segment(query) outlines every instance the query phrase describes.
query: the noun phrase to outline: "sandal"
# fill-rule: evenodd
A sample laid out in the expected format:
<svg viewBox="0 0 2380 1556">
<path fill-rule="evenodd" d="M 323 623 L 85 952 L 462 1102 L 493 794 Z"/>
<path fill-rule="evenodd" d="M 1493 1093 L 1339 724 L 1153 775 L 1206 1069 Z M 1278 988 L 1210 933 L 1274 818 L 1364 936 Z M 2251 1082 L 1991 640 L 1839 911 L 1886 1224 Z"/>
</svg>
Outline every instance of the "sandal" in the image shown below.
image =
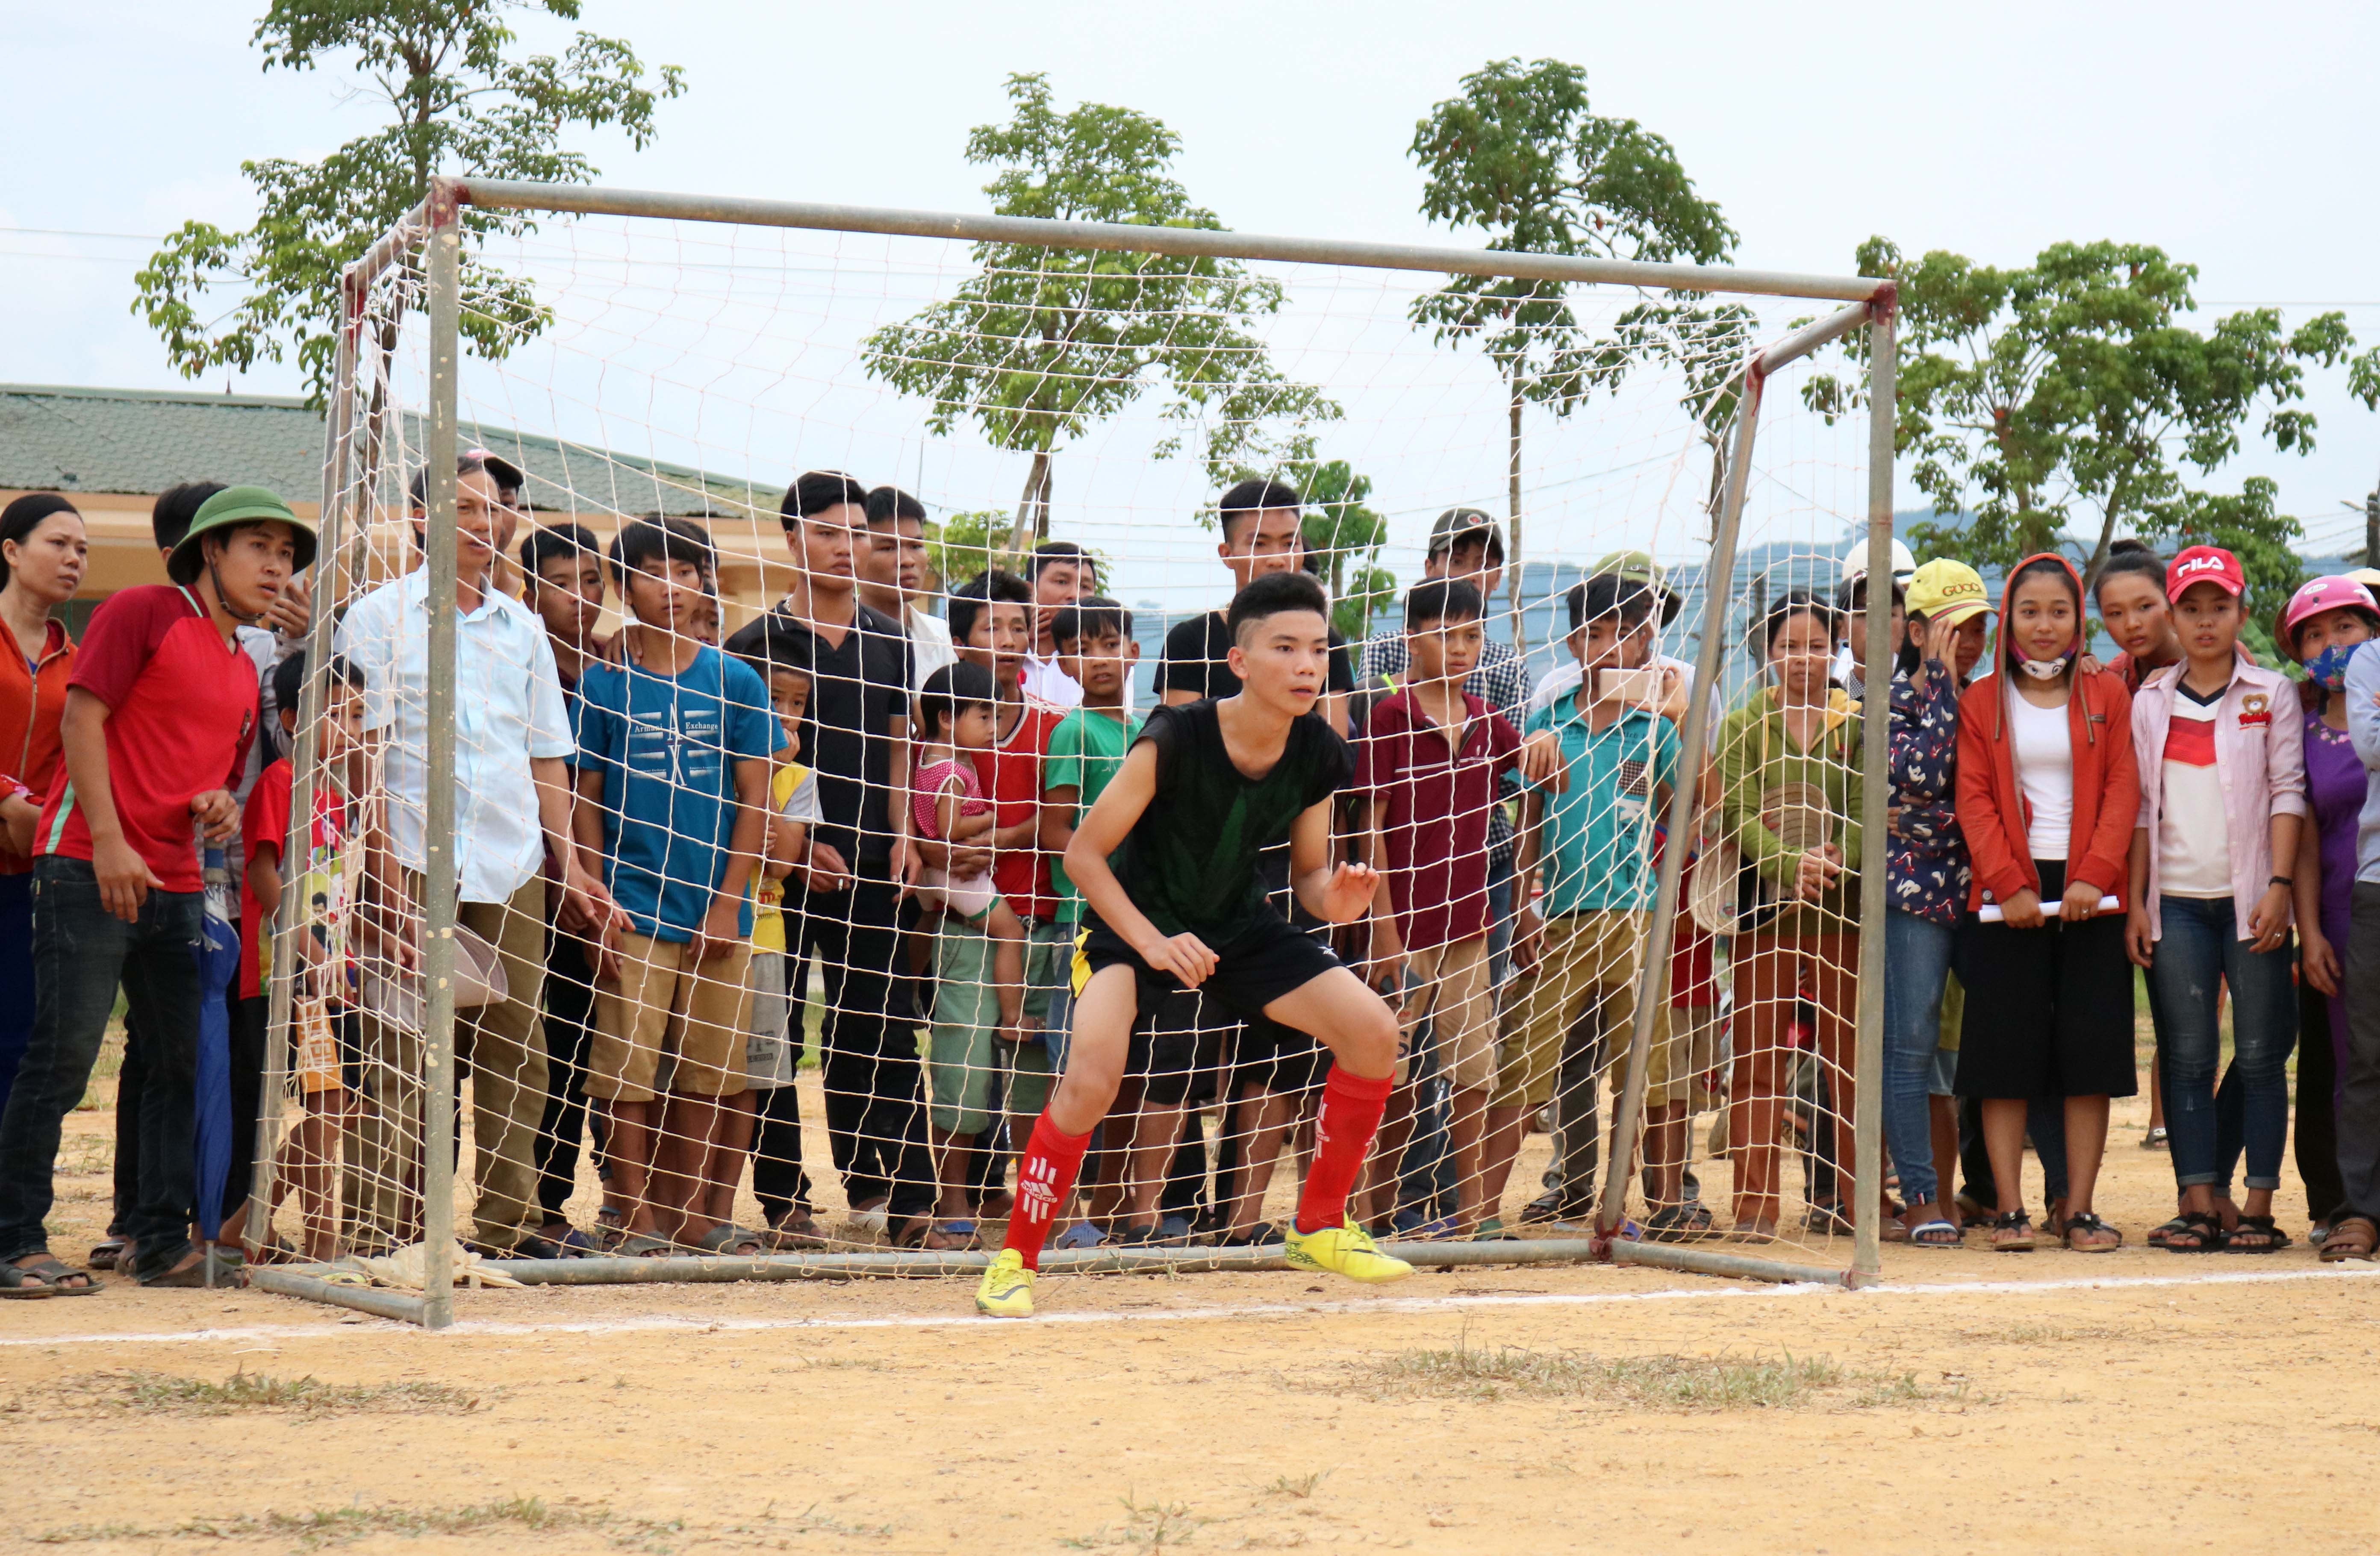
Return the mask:
<svg viewBox="0 0 2380 1556">
<path fill-rule="evenodd" d="M 918 1249 L 923 1247 L 934 1223 L 929 1217 L 911 1217 L 887 1237 L 887 1246 L 898 1249 Z"/>
<path fill-rule="evenodd" d="M 1996 1216 L 1991 1221 L 1991 1248 L 1997 1252 L 2028 1252 L 2035 1250 L 2035 1240 L 2033 1225 L 2026 1211 L 2020 1209 Z"/>
<path fill-rule="evenodd" d="M 120 1235 L 111 1234 L 106 1239 L 91 1248 L 87 1260 L 88 1269 L 94 1271 L 115 1270 L 119 1257 L 128 1245 L 128 1239 Z"/>
<path fill-rule="evenodd" d="M 1812 1206 L 1804 1219 L 1803 1230 L 1815 1234 L 1828 1236 L 1851 1236 L 1855 1232 L 1852 1223 L 1838 1205 Z"/>
<path fill-rule="evenodd" d="M 2371 1218 L 2358 1214 L 2350 1214 L 2338 1218 L 2320 1250 L 2321 1262 L 2370 1261 L 2380 1246 L 2380 1225 Z"/>
<path fill-rule="evenodd" d="M 200 1247 L 194 1250 L 199 1254 L 190 1263 L 155 1275 L 137 1278 L 137 1283 L 144 1289 L 201 1289 L 209 1287 L 211 1272 L 215 1285 L 222 1286 L 237 1283 L 243 1277 L 239 1264 Z M 61 1295 L 79 1295 L 94 1288 L 61 1288 Z"/>
<path fill-rule="evenodd" d="M 1962 1245 L 1962 1234 L 1959 1227 L 1949 1220 L 1937 1218 L 1907 1230 L 1906 1241 L 1910 1246 L 1934 1247 L 1957 1247 Z"/>
<path fill-rule="evenodd" d="M 727 1223 L 719 1223 L 702 1237 L 698 1245 L 699 1251 L 705 1254 L 751 1258 L 766 1251 L 768 1240 L 766 1234 Z"/>
<path fill-rule="evenodd" d="M 59 1282 L 76 1273 L 53 1258 L 45 1258 L 32 1266 L 20 1267 L 10 1261 L 0 1261 L 0 1299 L 44 1299 L 55 1295 L 98 1289 L 98 1283 L 84 1276 L 85 1285 L 79 1288 L 67 1287 Z M 60 1273 L 55 1277 L 50 1273 L 53 1268 Z"/>
<path fill-rule="evenodd" d="M 922 1238 L 919 1246 L 929 1251 L 970 1251 L 979 1247 L 977 1222 L 969 1220 L 935 1220 L 930 1229 Z"/>
<path fill-rule="evenodd" d="M 623 1257 L 640 1258 L 665 1257 L 673 1255 L 677 1251 L 670 1242 L 658 1236 L 645 1234 L 624 1233 L 613 1251 Z"/>
<path fill-rule="evenodd" d="M 2154 1247 L 2164 1247 L 2171 1234 L 2188 1231 L 2188 1222 L 2184 1216 L 2179 1215 L 2151 1230 L 2145 1238 L 2148 1246 Z"/>
<path fill-rule="evenodd" d="M 813 1217 L 808 1212 L 795 1212 L 772 1227 L 767 1235 L 767 1246 L 773 1251 L 825 1248 L 830 1241 Z"/>
<path fill-rule="evenodd" d="M 2092 1254 L 2110 1253 L 2121 1247 L 2124 1240 L 2121 1231 L 2109 1226 L 2092 1210 L 2070 1213 L 2064 1220 L 2064 1241 L 2069 1251 Z M 2078 1235 L 2088 1238 L 2104 1234 L 2112 1241 L 2078 1242 Z"/>
<path fill-rule="evenodd" d="M 2225 1239 L 2224 1251 L 2252 1255 L 2276 1253 L 2290 1246 L 2292 1239 L 2277 1226 L 2276 1218 L 2270 1215 L 2252 1216 L 2242 1214 L 2239 1219 L 2238 1225 Z"/>
<path fill-rule="evenodd" d="M 2212 1213 L 2191 1213 L 2176 1219 L 2181 1223 L 2169 1231 L 2163 1246 L 2166 1251 L 2179 1253 L 2208 1253 L 2221 1250 L 2226 1245 L 2226 1236 L 2216 1217 Z"/>
<path fill-rule="evenodd" d="M 2153 1151 L 2169 1149 L 2169 1135 L 2167 1126 L 2159 1125 L 2149 1129 L 2140 1143 L 2141 1149 Z"/>
<path fill-rule="evenodd" d="M 1651 1240 L 1665 1242 L 1700 1241 L 1714 1235 L 1713 1219 L 1706 1208 L 1699 1204 L 1674 1204 L 1662 1207 L 1647 1219 L 1645 1227 L 1645 1236 Z"/>
</svg>

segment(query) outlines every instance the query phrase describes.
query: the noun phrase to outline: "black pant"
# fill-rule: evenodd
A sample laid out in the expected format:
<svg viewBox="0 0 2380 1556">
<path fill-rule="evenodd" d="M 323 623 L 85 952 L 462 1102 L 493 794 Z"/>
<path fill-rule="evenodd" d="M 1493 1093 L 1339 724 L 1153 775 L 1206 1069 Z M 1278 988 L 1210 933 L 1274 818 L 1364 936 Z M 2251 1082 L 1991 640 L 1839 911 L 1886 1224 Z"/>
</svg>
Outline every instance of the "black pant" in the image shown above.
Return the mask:
<svg viewBox="0 0 2380 1556">
<path fill-rule="evenodd" d="M 2298 1059 L 2294 1159 L 2306 1191 L 2310 1219 L 2319 1222 L 2330 1222 L 2344 1205 L 2346 1196 L 2338 1164 L 2338 1088 L 2337 1062 L 2331 1040 L 2329 999 L 2301 976 L 2299 987 L 2301 1020 Z"/>
<path fill-rule="evenodd" d="M 228 1057 L 231 1105 L 231 1149 L 228 1170 L 221 1198 L 221 1214 L 228 1219 L 244 1206 L 252 1185 L 262 1094 L 269 995 L 239 999 L 237 979 L 224 993 L 230 1006 Z M 261 1224 L 249 1230 L 249 1234 L 262 1244 L 271 1242 L 269 1228 Z"/>
<path fill-rule="evenodd" d="M 822 1074 L 832 1156 L 851 1204 L 885 1197 L 895 1218 L 930 1214 L 936 1186 L 924 1137 L 923 1072 L 917 1056 L 917 1022 L 901 953 L 902 928 L 913 915 L 890 880 L 861 877 L 848 892 L 786 899 L 787 922 L 799 924 L 798 953 L 789 973 L 806 982 L 805 965 L 813 953 L 820 962 L 828 1009 L 821 1031 Z"/>
<path fill-rule="evenodd" d="M 789 1084 L 759 1092 L 757 1100 L 752 1169 L 754 1193 L 771 1224 L 781 1224 L 795 1212 L 807 1214 L 812 1210 L 811 1185 L 803 1165 L 802 1127 L 797 1084 Z M 789 1039 L 795 1044 L 796 1066 L 806 1027 L 805 1014 L 808 1004 L 806 960 L 785 954 L 784 982 L 789 1012 Z M 754 954 L 783 954 L 758 951 Z"/>
<path fill-rule="evenodd" d="M 585 942 L 558 928 L 550 930 L 543 987 L 543 1036 L 547 1057 L 547 1094 L 533 1149 L 538 1200 L 547 1223 L 562 1222 L 566 1203 L 574 1192 L 582 1135 L 589 1118 L 583 1082 L 593 1022 L 593 966 Z"/>
<path fill-rule="evenodd" d="M 2339 1077 L 2337 1122 L 2338 1167 L 2347 1207 L 2359 1215 L 2380 1220 L 2380 885 L 2358 881 L 2353 889 L 2349 947 L 2343 959 L 2345 969 L 2344 991 L 2350 1015 L 2348 1060 L 2345 1074 Z"/>
</svg>

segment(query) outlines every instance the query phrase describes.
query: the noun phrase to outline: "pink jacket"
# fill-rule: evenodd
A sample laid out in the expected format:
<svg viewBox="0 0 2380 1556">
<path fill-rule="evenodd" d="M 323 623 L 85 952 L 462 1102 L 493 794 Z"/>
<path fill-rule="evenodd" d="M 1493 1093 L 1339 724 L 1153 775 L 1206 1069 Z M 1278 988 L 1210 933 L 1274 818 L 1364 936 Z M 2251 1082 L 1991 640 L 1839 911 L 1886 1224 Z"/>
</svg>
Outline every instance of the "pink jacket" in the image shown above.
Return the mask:
<svg viewBox="0 0 2380 1556">
<path fill-rule="evenodd" d="M 2243 663 L 2238 665 L 2215 721 L 2216 767 L 2223 789 L 2232 888 L 2238 931 L 2244 940 L 2248 919 L 2276 870 L 2271 855 L 2269 820 L 2275 814 L 2308 816 L 2301 715 L 2293 684 L 2280 673 Z M 2163 755 L 2178 683 L 2187 663 L 2169 665 L 2151 674 L 2134 697 L 2131 710 L 2134 741 L 2138 752 L 2141 802 L 2136 827 L 2150 833 L 2148 885 L 2143 899 L 2153 939 L 2162 938 L 2157 832 L 2161 819 Z"/>
</svg>

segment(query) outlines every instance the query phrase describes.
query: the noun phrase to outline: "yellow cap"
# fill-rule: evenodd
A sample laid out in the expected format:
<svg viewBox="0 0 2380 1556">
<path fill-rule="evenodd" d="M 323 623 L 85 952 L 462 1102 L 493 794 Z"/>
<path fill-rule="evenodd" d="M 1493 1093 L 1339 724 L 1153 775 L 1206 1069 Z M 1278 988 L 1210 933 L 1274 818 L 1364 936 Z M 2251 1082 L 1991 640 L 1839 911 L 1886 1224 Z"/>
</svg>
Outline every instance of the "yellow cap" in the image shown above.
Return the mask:
<svg viewBox="0 0 2380 1556">
<path fill-rule="evenodd" d="M 1911 615 L 1923 615 L 1930 622 L 1957 624 L 1979 614 L 1993 612 L 1979 574 L 1973 567 L 1949 558 L 1937 558 L 1915 569 L 1905 589 L 1905 608 Z"/>
</svg>

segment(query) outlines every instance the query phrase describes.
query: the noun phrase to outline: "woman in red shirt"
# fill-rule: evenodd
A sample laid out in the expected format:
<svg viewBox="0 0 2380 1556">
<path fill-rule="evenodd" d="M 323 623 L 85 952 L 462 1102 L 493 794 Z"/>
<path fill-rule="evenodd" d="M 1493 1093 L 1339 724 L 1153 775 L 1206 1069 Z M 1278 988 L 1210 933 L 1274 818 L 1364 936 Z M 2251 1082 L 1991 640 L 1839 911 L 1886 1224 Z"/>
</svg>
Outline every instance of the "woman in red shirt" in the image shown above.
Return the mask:
<svg viewBox="0 0 2380 1556">
<path fill-rule="evenodd" d="M 0 614 L 13 640 L 14 653 L 0 654 L 0 1113 L 4 1112 L 29 1037 L 34 1003 L 31 950 L 31 849 L 35 823 L 60 764 L 60 723 L 74 646 L 51 610 L 74 596 L 87 567 L 88 541 L 83 520 L 68 500 L 55 492 L 21 495 L 0 513 Z"/>
</svg>

